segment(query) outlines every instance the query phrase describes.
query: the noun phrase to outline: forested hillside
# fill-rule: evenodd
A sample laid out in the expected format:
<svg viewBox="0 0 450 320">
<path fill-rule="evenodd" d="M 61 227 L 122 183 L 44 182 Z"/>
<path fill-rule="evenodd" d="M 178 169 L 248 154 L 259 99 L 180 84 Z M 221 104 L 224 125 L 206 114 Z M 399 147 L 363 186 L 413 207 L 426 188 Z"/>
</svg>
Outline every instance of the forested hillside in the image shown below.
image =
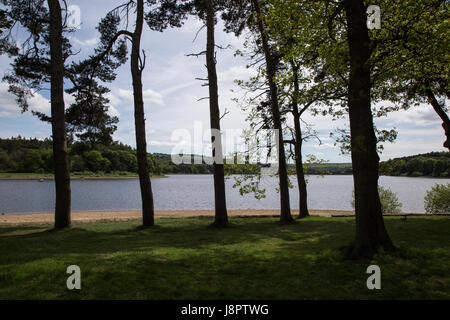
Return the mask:
<svg viewBox="0 0 450 320">
<path fill-rule="evenodd" d="M 106 172 L 128 172 L 137 173 L 137 168 L 136 151 L 130 147 L 117 142 L 107 145 L 94 144 L 77 142 L 70 145 L 68 149 L 70 166 L 71 172 L 93 172 L 97 173 Z M 49 173 L 53 172 L 52 143 L 50 139 L 41 140 L 35 139 L 27 139 L 20 137 L 8 139 L 0 139 L 0 171 L 4 172 Z M 160 174 L 157 170 L 152 156 L 148 155 L 149 164 L 153 174 Z"/>
<path fill-rule="evenodd" d="M 450 152 L 430 152 L 432 153 L 421 154 L 412 156 L 397 158 L 380 163 L 380 175 L 401 176 L 420 176 L 443 177 L 450 177 Z"/>
<path fill-rule="evenodd" d="M 72 173 L 90 172 L 97 173 L 117 173 L 122 172 L 137 173 L 137 167 L 136 150 L 130 146 L 115 142 L 109 145 L 75 142 L 69 146 L 69 155 L 70 169 Z M 37 139 L 27 139 L 20 137 L 5 139 L 0 139 L 0 172 L 33 173 L 53 173 L 52 143 L 50 139 L 41 140 Z M 417 176 L 450 177 L 450 152 L 434 152 L 425 154 L 398 158 L 380 163 L 380 175 L 403 176 Z M 194 159 L 199 156 L 191 155 L 191 164 L 176 164 L 172 162 L 171 155 L 159 153 L 147 154 L 150 167 L 151 174 L 155 175 L 166 174 L 211 174 L 213 170 L 212 166 L 204 162 L 200 164 L 194 164 Z M 305 174 L 352 174 L 352 168 L 351 163 L 323 163 L 317 164 L 313 163 L 305 165 Z M 227 166 L 227 173 L 249 173 L 255 170 L 248 165 L 235 166 Z M 291 174 L 295 169 L 295 164 L 287 164 Z"/>
<path fill-rule="evenodd" d="M 75 142 L 68 146 L 70 170 L 73 173 L 94 173 L 98 174 L 107 173 L 137 173 L 137 165 L 136 150 L 131 147 L 118 142 L 107 145 L 79 142 Z M 52 142 L 49 138 L 44 140 L 35 139 L 27 139 L 19 136 L 11 139 L 0 139 L 0 172 L 21 173 L 53 173 Z M 199 164 L 198 155 L 191 155 L 191 163 L 174 164 L 170 154 L 155 153 L 147 155 L 152 175 L 171 174 L 212 174 L 213 170 L 212 165 L 205 163 Z M 330 164 L 310 164 L 305 168 L 307 173 L 314 174 L 351 174 L 351 164 Z M 226 165 L 228 174 L 241 174 L 255 172 L 255 165 Z M 290 171 L 295 170 L 295 165 L 289 164 Z"/>
<path fill-rule="evenodd" d="M 76 142 L 68 146 L 70 170 L 73 173 L 95 173 L 99 174 L 106 173 L 137 173 L 137 165 L 136 150 L 131 147 L 118 142 L 107 145 L 88 143 Z M 53 173 L 52 142 L 50 139 L 41 140 L 37 139 L 29 139 L 18 137 L 7 139 L 0 139 L 0 172 L 23 173 Z M 156 153 L 147 155 L 151 174 L 153 175 L 182 173 L 185 174 L 205 174 L 212 173 L 212 166 L 205 163 L 201 164 L 183 164 L 177 165 L 172 162 L 171 155 Z"/>
<path fill-rule="evenodd" d="M 352 173 L 352 164 L 350 163 L 322 163 L 318 164 L 312 163 L 314 164 L 307 164 L 305 167 L 305 172 L 308 174 L 331 175 L 351 175 Z"/>
</svg>

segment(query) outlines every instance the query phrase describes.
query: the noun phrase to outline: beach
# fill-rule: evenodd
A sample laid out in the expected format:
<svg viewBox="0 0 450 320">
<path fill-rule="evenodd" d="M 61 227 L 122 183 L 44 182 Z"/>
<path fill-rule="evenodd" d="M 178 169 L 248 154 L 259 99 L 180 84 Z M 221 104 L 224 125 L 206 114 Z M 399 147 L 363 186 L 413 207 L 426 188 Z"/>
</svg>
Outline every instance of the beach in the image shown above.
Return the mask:
<svg viewBox="0 0 450 320">
<path fill-rule="evenodd" d="M 109 221 L 123 221 L 137 219 L 141 218 L 141 210 L 130 210 L 128 211 L 76 211 L 72 212 L 72 222 L 80 222 Z M 0 216 L 0 224 L 6 225 L 25 224 L 48 224 L 54 222 L 54 213 L 29 213 L 27 214 L 6 214 Z M 155 218 L 177 218 L 200 217 L 214 217 L 214 210 L 155 210 Z M 279 210 L 228 210 L 229 217 L 268 216 L 279 216 Z M 353 215 L 353 211 L 335 210 L 310 210 L 310 214 L 314 216 L 330 217 L 335 216 L 344 216 Z M 299 212 L 293 209 L 292 213 L 295 217 Z"/>
</svg>

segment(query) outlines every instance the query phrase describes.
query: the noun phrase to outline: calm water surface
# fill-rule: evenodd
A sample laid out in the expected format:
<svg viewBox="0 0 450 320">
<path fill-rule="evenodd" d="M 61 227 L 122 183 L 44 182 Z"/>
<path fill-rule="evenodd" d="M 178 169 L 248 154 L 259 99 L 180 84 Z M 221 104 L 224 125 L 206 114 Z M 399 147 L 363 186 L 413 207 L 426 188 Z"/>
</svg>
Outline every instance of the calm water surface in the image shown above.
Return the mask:
<svg viewBox="0 0 450 320">
<path fill-rule="evenodd" d="M 76 211 L 111 210 L 125 210 L 140 209 L 140 195 L 138 179 L 119 179 L 115 180 L 71 180 L 72 196 L 72 209 Z M 213 209 L 213 175 L 171 175 L 166 178 L 152 179 L 152 183 L 156 209 L 163 210 L 180 210 Z M 0 213 L 15 213 L 48 212 L 52 211 L 54 207 L 54 180 L 47 180 L 42 183 L 36 180 L 0 180 Z M 352 210 L 350 203 L 352 197 L 353 183 L 353 176 L 308 176 L 308 204 L 311 209 L 323 209 Z M 380 178 L 380 184 L 396 192 L 405 212 L 424 212 L 423 200 L 426 192 L 437 183 L 450 183 L 450 179 L 419 178 L 403 177 L 384 177 Z M 231 178 L 227 181 L 227 205 L 229 209 L 274 209 L 279 208 L 279 195 L 275 189 L 277 182 L 275 178 L 266 177 L 263 181 L 263 185 L 267 188 L 266 199 L 256 200 L 252 195 L 240 196 L 237 189 L 231 188 L 235 179 Z M 292 208 L 298 208 L 298 193 L 295 179 L 291 179 L 294 185 L 290 192 Z"/>
</svg>

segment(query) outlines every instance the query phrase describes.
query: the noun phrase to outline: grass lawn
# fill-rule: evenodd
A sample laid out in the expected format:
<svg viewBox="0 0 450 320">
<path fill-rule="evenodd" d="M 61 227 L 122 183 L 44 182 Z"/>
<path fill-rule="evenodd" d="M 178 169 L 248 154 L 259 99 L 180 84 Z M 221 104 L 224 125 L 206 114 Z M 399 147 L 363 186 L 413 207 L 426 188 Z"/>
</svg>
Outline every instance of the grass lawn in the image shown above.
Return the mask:
<svg viewBox="0 0 450 320">
<path fill-rule="evenodd" d="M 157 219 L 157 226 L 151 229 L 140 229 L 140 221 L 81 223 L 75 224 L 72 229 L 55 232 L 49 231 L 50 225 L 0 226 L 0 299 L 423 299 L 450 299 L 450 217 L 408 217 L 408 221 L 401 221 L 399 217 L 385 217 L 388 230 L 399 249 L 394 255 L 381 254 L 368 261 L 343 261 L 339 248 L 354 238 L 354 218 L 329 218 L 311 217 L 290 225 L 279 225 L 276 218 L 233 218 L 231 228 L 217 229 L 210 226 L 211 218 L 169 219 Z M 366 267 L 375 263 L 381 267 L 381 290 L 368 290 L 366 286 Z M 73 264 L 81 266 L 81 290 L 70 291 L 66 287 L 66 268 Z"/>
</svg>

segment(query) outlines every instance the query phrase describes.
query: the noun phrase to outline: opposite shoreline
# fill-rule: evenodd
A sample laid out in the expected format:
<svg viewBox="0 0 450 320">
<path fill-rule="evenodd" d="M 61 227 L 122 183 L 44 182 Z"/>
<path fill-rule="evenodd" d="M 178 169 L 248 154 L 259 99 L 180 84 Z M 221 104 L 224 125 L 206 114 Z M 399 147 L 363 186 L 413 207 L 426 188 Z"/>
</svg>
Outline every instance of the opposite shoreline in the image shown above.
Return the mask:
<svg viewBox="0 0 450 320">
<path fill-rule="evenodd" d="M 131 173 L 117 174 L 106 174 L 100 175 L 93 173 L 80 174 L 74 173 L 76 174 L 71 174 L 70 179 L 73 180 L 106 180 L 129 179 L 137 179 L 140 177 L 136 174 Z M 46 180 L 54 180 L 54 174 L 23 173 L 4 173 L 0 172 L 0 180 L 36 180 L 42 182 Z M 166 178 L 166 175 L 152 175 L 151 177 L 152 179 L 159 178 Z"/>
</svg>

